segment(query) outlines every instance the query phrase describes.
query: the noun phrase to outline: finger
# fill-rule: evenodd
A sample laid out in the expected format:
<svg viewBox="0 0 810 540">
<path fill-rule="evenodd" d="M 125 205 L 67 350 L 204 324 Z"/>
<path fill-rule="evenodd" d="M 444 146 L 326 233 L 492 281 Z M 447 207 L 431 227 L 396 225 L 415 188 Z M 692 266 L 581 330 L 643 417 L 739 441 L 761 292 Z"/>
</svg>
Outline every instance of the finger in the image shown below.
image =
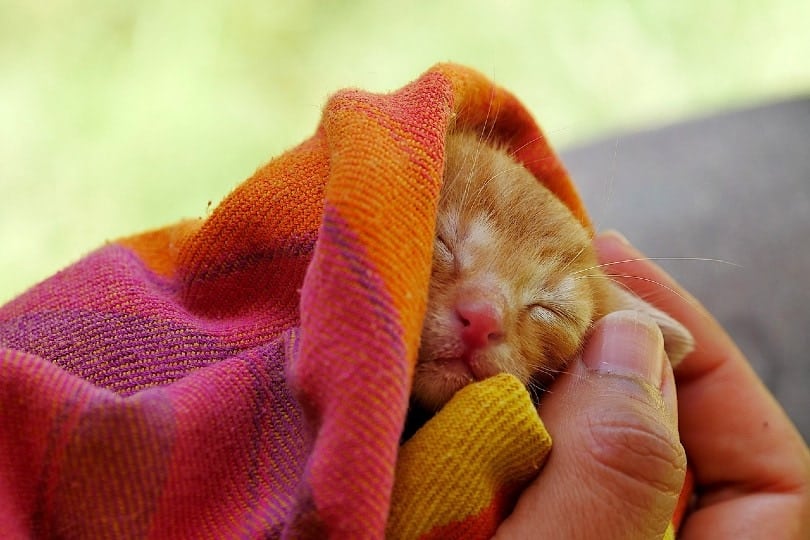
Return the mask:
<svg viewBox="0 0 810 540">
<path fill-rule="evenodd" d="M 790 500 L 781 499 L 779 504 L 757 504 L 745 515 L 758 520 L 768 519 L 783 522 L 808 519 L 807 499 L 810 480 L 810 454 L 805 443 L 787 416 L 753 371 L 742 354 L 722 328 L 698 302 L 656 265 L 647 260 L 635 260 L 608 266 L 609 273 L 638 294 L 673 316 L 688 328 L 695 338 L 695 351 L 682 362 L 676 370 L 681 437 L 701 488 L 701 505 L 718 504 L 717 512 L 727 512 L 723 519 L 713 516 L 714 523 L 731 523 L 732 515 L 741 511 L 733 505 L 722 505 L 723 501 L 761 492 L 792 495 Z M 601 261 L 609 263 L 645 258 L 642 254 L 617 235 L 607 233 L 596 238 L 595 243 Z M 733 519 L 736 524 L 745 522 L 738 515 Z"/>
<path fill-rule="evenodd" d="M 668 377 L 661 333 L 649 317 L 633 312 L 616 312 L 605 317 L 596 325 L 579 361 L 554 384 L 541 403 L 540 414 L 554 440 L 554 448 L 542 473 L 522 495 L 514 511 L 497 532 L 504 538 L 536 537 L 541 538 L 661 538 L 670 520 L 684 477 L 684 454 L 678 438 L 674 403 L 668 404 L 661 391 Z"/>
</svg>

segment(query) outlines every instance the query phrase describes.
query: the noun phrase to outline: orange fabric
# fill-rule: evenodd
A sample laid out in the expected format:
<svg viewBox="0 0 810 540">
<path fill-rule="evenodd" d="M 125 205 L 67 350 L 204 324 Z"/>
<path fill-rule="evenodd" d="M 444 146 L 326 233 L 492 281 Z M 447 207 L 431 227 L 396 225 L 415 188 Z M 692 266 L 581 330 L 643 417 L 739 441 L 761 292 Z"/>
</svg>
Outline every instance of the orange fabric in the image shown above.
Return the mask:
<svg viewBox="0 0 810 540">
<path fill-rule="evenodd" d="M 523 385 L 506 374 L 468 386 L 400 448 L 429 283 L 437 201 L 442 179 L 445 133 L 456 124 L 502 142 L 590 228 L 581 200 L 564 169 L 533 120 L 516 98 L 472 69 L 441 63 L 399 91 L 382 95 L 347 89 L 330 98 L 314 136 L 268 163 L 238 187 L 205 219 L 188 221 L 110 243 L 0 308 L 0 409 L 14 412 L 0 417 L 0 530 L 33 537 L 381 538 L 489 538 L 523 488 L 539 471 L 552 443 Z"/>
</svg>

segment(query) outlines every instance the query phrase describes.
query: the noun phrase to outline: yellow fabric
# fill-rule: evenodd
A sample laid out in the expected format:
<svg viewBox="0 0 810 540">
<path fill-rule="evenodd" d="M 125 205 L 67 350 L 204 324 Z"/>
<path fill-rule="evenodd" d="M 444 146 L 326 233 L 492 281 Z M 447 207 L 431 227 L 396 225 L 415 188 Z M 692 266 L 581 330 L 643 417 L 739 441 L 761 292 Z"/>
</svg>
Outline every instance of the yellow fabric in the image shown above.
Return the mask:
<svg viewBox="0 0 810 540">
<path fill-rule="evenodd" d="M 388 536 L 397 539 L 434 538 L 473 538 L 476 531 L 492 529 L 502 518 L 516 492 L 535 476 L 543 464 L 551 448 L 551 439 L 544 427 L 524 386 L 514 376 L 503 374 L 464 388 L 432 419 L 404 445 L 398 457 Z"/>
</svg>

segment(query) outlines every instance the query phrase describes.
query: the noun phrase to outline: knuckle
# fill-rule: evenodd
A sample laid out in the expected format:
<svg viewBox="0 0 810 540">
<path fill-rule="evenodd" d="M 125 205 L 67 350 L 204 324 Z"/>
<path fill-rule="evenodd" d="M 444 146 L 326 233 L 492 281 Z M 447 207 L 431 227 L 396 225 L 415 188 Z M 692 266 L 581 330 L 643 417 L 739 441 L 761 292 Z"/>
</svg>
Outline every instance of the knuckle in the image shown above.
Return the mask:
<svg viewBox="0 0 810 540">
<path fill-rule="evenodd" d="M 587 432 L 591 442 L 585 446 L 595 466 L 602 469 L 602 473 L 615 477 L 618 481 L 610 483 L 623 493 L 628 489 L 636 489 L 642 492 L 649 492 L 650 496 L 662 495 L 675 496 L 679 493 L 685 473 L 686 463 L 685 454 L 676 432 L 657 421 L 653 416 L 636 410 L 610 416 L 598 415 L 589 419 Z"/>
</svg>

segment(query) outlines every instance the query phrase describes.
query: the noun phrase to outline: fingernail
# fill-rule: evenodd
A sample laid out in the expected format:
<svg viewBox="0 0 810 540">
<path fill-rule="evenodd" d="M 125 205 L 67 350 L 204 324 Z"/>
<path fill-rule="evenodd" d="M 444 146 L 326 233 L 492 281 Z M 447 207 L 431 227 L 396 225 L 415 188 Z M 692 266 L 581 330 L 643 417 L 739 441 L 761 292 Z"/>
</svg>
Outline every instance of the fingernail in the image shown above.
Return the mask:
<svg viewBox="0 0 810 540">
<path fill-rule="evenodd" d="M 663 338 L 659 328 L 647 314 L 629 310 L 610 313 L 601 319 L 596 325 L 583 353 L 583 361 L 588 368 L 594 371 L 642 378 L 658 389 L 661 385 L 664 359 Z"/>
<path fill-rule="evenodd" d="M 621 233 L 614 229 L 609 229 L 602 232 L 598 235 L 601 237 L 613 238 L 614 239 L 625 245 L 630 245 L 629 240 Z"/>
</svg>

